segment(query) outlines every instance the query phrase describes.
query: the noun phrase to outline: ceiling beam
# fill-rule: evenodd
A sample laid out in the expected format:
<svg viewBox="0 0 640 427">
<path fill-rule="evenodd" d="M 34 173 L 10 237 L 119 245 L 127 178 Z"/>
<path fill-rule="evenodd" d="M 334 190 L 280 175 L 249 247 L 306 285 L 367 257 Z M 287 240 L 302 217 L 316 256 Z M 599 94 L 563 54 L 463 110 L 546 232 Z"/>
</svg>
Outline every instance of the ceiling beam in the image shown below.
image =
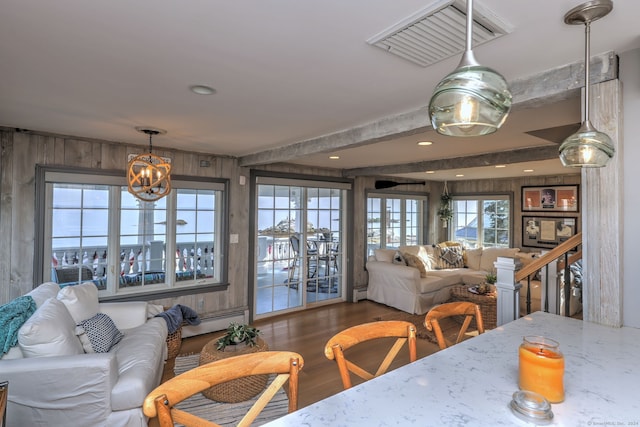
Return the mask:
<svg viewBox="0 0 640 427">
<path fill-rule="evenodd" d="M 240 157 L 238 165 L 245 167 L 291 161 L 300 157 L 366 145 L 424 132 L 431 128 L 426 105 L 415 110 L 383 118 L 374 122 L 335 133 Z M 509 83 L 513 98 L 513 109 L 533 108 L 557 102 L 575 96 L 584 84 L 584 67 L 583 60 L 513 81 Z M 618 57 L 613 51 L 591 57 L 590 80 L 594 84 L 618 78 Z"/>
<path fill-rule="evenodd" d="M 554 159 L 558 159 L 558 145 L 551 145 L 505 151 L 462 157 L 432 160 L 392 165 L 376 166 L 361 168 L 346 169 L 342 172 L 345 177 L 386 175 L 422 172 L 429 170 L 447 170 L 489 166 L 499 164 L 509 164 Z"/>
</svg>

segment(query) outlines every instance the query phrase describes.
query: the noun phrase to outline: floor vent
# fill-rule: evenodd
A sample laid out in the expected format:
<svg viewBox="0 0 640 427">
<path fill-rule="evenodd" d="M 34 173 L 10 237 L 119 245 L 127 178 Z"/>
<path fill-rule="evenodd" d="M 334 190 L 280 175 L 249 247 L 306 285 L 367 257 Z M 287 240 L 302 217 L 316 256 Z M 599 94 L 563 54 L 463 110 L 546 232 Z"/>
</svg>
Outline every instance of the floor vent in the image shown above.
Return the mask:
<svg viewBox="0 0 640 427">
<path fill-rule="evenodd" d="M 428 66 L 463 52 L 465 47 L 466 33 L 466 0 L 439 0 L 366 41 L 371 44 L 423 67 Z M 511 32 L 512 28 L 489 10 L 474 1 L 473 47 L 493 40 Z"/>
</svg>

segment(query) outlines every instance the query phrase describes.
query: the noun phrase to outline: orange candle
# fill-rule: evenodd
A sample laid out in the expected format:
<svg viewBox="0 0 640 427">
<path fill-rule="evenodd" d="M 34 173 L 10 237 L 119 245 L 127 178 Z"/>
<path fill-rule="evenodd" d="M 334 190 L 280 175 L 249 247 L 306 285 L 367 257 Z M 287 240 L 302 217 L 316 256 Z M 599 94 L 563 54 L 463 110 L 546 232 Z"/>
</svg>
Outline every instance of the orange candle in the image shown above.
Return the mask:
<svg viewBox="0 0 640 427">
<path fill-rule="evenodd" d="M 540 394 L 546 398 L 550 403 L 558 403 L 564 401 L 564 386 L 563 382 L 564 370 L 564 357 L 558 348 L 559 344 L 555 341 L 542 337 L 524 337 L 523 342 L 520 346 L 519 351 L 519 389 L 532 391 Z"/>
</svg>

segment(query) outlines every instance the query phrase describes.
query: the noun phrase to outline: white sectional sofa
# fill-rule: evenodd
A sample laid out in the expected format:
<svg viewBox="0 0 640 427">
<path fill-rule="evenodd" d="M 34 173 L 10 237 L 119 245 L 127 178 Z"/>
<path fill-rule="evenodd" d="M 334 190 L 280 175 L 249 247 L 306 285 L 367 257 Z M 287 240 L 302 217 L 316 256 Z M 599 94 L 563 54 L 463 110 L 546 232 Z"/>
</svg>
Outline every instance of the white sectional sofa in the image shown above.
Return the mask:
<svg viewBox="0 0 640 427">
<path fill-rule="evenodd" d="M 447 301 L 450 297 L 450 289 L 454 286 L 461 284 L 472 286 L 482 283 L 488 273 L 495 272 L 494 263 L 498 257 L 518 257 L 519 248 L 494 248 L 464 249 L 460 246 L 450 242 L 438 245 L 424 245 L 402 246 L 397 250 L 377 249 L 374 256 L 369 259 L 366 265 L 368 276 L 367 298 L 409 313 L 424 314 L 433 306 Z"/>
<path fill-rule="evenodd" d="M 7 421 L 10 426 L 127 426 L 146 427 L 148 421 L 141 409 L 145 396 L 160 383 L 167 352 L 166 344 L 167 324 L 165 320 L 150 313 L 147 302 L 98 303 L 96 285 L 89 283 L 61 288 L 55 283 L 44 283 L 29 293 L 38 308 L 19 329 L 17 346 L 13 347 L 0 359 L 0 379 L 9 381 Z M 105 314 L 114 322 L 107 321 Z M 84 328 L 76 327 L 79 322 Z"/>
<path fill-rule="evenodd" d="M 450 299 L 450 291 L 452 287 L 462 284 L 472 286 L 482 283 L 489 272 L 495 272 L 494 264 L 498 257 L 516 258 L 523 266 L 534 259 L 537 253 L 521 252 L 519 248 L 490 248 L 464 249 L 454 242 L 445 242 L 439 245 L 425 245 L 401 246 L 398 250 L 388 249 L 378 249 L 368 261 L 366 266 L 369 278 L 367 292 L 368 299 L 414 314 L 424 314 L 435 305 L 443 303 Z M 542 310 L 541 295 L 541 282 L 534 279 L 531 283 L 531 312 Z M 523 280 L 520 295 L 520 315 L 526 315 L 526 297 L 527 281 Z M 582 310 L 581 298 L 572 292 L 570 315 L 574 315 Z M 447 256 L 447 261 L 442 260 L 441 256 Z M 559 304 L 564 304 L 563 297 Z"/>
</svg>

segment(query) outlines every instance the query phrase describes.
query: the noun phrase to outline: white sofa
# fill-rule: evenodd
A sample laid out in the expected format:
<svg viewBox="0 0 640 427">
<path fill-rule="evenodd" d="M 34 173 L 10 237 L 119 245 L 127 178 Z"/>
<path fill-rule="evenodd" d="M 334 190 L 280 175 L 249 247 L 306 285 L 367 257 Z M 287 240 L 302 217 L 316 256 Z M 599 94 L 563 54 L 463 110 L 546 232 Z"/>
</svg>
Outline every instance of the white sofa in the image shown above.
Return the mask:
<svg viewBox="0 0 640 427">
<path fill-rule="evenodd" d="M 445 248 L 456 248 L 453 244 L 448 243 L 443 245 L 423 245 L 401 246 L 398 250 L 378 249 L 366 264 L 368 279 L 367 298 L 409 313 L 424 314 L 431 308 L 450 299 L 450 291 L 452 287 L 461 284 L 472 286 L 482 283 L 488 273 L 495 272 L 494 263 L 498 257 L 518 257 L 519 248 L 482 248 L 465 250 L 460 246 L 455 249 L 441 249 Z M 443 263 L 441 256 L 454 250 L 460 258 L 451 263 Z M 406 261 L 413 255 L 414 257 L 407 266 Z M 422 266 L 415 264 L 418 260 L 422 262 Z M 398 260 L 398 255 L 402 255 L 402 260 Z M 448 264 L 457 266 L 447 268 Z"/>
<path fill-rule="evenodd" d="M 28 294 L 34 299 L 37 309 L 19 329 L 18 344 L 0 359 L 0 379 L 9 381 L 7 420 L 9 426 L 127 426 L 146 427 L 148 420 L 141 410 L 144 397 L 160 383 L 167 352 L 166 344 L 167 324 L 162 317 L 152 317 L 145 302 L 98 303 L 95 285 L 87 283 L 60 289 L 56 283 L 49 282 L 41 285 Z M 95 336 L 104 332 L 91 321 L 82 323 L 85 329 L 77 329 L 78 317 L 90 316 L 94 319 L 105 319 L 103 313 L 113 320 L 110 330 L 96 341 Z M 121 339 L 106 352 L 93 352 L 106 350 L 109 337 L 119 337 L 117 330 L 121 332 Z"/>
<path fill-rule="evenodd" d="M 424 245 L 402 246 L 397 250 L 377 249 L 374 256 L 370 257 L 366 265 L 369 276 L 367 294 L 368 299 L 414 314 L 424 314 L 435 305 L 443 303 L 450 299 L 450 291 L 452 287 L 462 284 L 472 286 L 482 283 L 489 272 L 495 273 L 494 264 L 498 257 L 516 258 L 523 266 L 534 259 L 537 253 L 520 252 L 519 248 L 500 248 L 456 249 L 461 255 L 461 259 L 455 268 L 447 268 L 438 257 L 442 255 L 442 247 L 452 247 L 453 242 L 446 242 L 440 248 L 436 245 Z M 541 295 L 541 284 L 539 280 L 531 280 L 531 312 L 542 310 Z M 523 279 L 520 294 L 520 316 L 526 315 L 526 299 L 527 281 Z M 579 295 L 571 293 L 570 315 L 574 315 L 582 310 L 582 306 Z M 422 260 L 422 265 L 415 265 L 415 257 L 407 266 L 407 259 L 412 255 Z M 564 304 L 564 298 L 561 298 L 560 304 Z"/>
</svg>

